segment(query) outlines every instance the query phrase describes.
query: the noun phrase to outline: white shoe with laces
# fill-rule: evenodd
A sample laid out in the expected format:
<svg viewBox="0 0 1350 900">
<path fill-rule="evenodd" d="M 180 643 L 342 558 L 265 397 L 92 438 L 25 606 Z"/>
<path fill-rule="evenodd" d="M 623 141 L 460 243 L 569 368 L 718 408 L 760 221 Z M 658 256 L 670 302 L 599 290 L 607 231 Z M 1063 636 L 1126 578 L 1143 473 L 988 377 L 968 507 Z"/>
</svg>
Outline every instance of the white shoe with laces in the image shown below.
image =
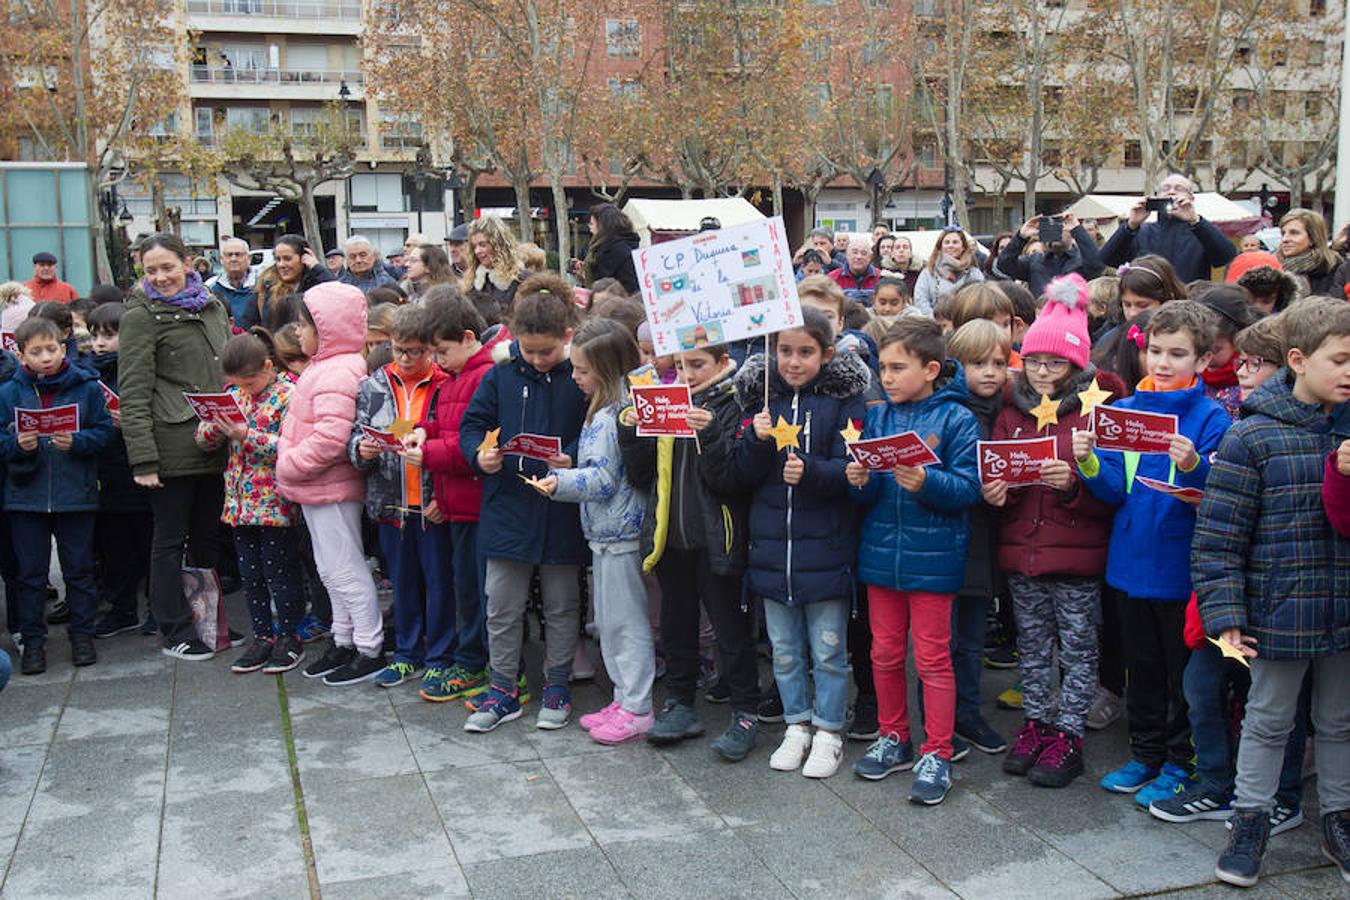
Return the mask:
<svg viewBox="0 0 1350 900">
<path fill-rule="evenodd" d="M 823 779 L 833 776 L 836 772 L 842 759 L 843 739 L 841 734 L 819 730 L 815 733 L 809 755 L 802 769 L 802 775 L 809 778 Z"/>
<path fill-rule="evenodd" d="M 812 733 L 809 726 L 804 724 L 793 724 L 788 727 L 781 743 L 771 756 L 769 763 L 771 768 L 777 771 L 794 771 L 801 766 L 812 746 Z"/>
</svg>

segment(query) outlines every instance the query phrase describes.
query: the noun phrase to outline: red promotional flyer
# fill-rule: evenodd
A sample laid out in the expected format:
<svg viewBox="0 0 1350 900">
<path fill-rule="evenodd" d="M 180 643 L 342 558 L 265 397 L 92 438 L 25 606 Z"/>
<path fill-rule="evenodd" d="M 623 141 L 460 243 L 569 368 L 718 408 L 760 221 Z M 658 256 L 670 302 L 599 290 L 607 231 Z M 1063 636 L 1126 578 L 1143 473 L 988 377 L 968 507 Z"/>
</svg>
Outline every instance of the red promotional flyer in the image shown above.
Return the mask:
<svg viewBox="0 0 1350 900">
<path fill-rule="evenodd" d="M 194 393 L 184 392 L 183 396 L 199 418 L 205 421 L 212 421 L 218 416 L 234 423 L 246 423 L 245 415 L 232 394 L 227 392 L 209 393 Z"/>
<path fill-rule="evenodd" d="M 104 383 L 100 380 L 98 383 L 100 389 L 104 397 L 107 408 L 111 411 L 115 412 L 119 410 L 120 404 L 120 400 L 117 394 L 113 391 Z"/>
<path fill-rule="evenodd" d="M 1177 432 L 1177 417 L 1173 414 L 1159 414 L 1108 406 L 1098 406 L 1094 412 L 1093 425 L 1097 448 L 1107 450 L 1132 451 L 1143 453 L 1168 453 L 1171 439 Z"/>
<path fill-rule="evenodd" d="M 379 445 L 382 452 L 401 453 L 404 449 L 400 438 L 391 432 L 375 429 L 362 424 L 361 429 L 363 437 Z"/>
<path fill-rule="evenodd" d="M 18 433 L 36 432 L 40 435 L 52 435 L 77 432 L 80 428 L 79 406 L 75 404 L 71 404 L 43 409 L 16 408 L 15 413 L 15 428 Z"/>
<path fill-rule="evenodd" d="M 503 455 L 513 454 L 546 462 L 562 453 L 561 440 L 558 436 L 548 436 L 526 433 L 522 433 L 511 438 L 499 448 Z"/>
<path fill-rule="evenodd" d="M 940 464 L 940 460 L 915 432 L 911 431 L 891 436 L 857 441 L 846 446 L 852 459 L 869 470 L 886 471 L 902 465 L 917 467 Z"/>
<path fill-rule="evenodd" d="M 0 349 L 6 350 L 14 353 L 18 353 L 19 349 L 14 333 L 8 331 L 0 332 Z"/>
<path fill-rule="evenodd" d="M 653 437 L 666 436 L 686 438 L 694 436 L 695 432 L 688 422 L 688 414 L 692 405 L 690 390 L 687 385 L 653 385 L 649 386 L 635 386 L 631 389 L 637 421 L 636 434 L 641 437 Z"/>
<path fill-rule="evenodd" d="M 1052 436 L 1026 440 L 978 441 L 977 448 L 981 484 L 1001 479 L 1011 487 L 1022 486 L 1040 483 L 1041 463 L 1056 458 L 1056 443 Z"/>
<path fill-rule="evenodd" d="M 1148 488 L 1162 492 L 1184 502 L 1197 506 L 1203 498 L 1203 490 L 1175 485 L 1155 479 L 1136 475 L 1134 481 Z"/>
</svg>

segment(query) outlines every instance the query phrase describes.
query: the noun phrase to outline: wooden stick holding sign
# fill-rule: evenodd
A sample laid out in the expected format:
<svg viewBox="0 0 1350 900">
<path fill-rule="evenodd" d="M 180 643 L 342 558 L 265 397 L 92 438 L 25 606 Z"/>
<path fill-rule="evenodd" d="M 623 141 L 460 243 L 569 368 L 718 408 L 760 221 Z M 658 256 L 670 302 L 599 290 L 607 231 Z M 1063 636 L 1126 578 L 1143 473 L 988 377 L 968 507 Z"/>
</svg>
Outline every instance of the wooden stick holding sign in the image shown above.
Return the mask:
<svg viewBox="0 0 1350 900">
<path fill-rule="evenodd" d="M 696 449 L 696 454 L 701 456 L 701 440 L 699 436 L 697 428 L 692 428 Z M 687 373 L 687 363 L 685 355 L 685 351 L 681 349 L 678 354 L 681 371 Z M 691 411 L 693 407 L 692 394 L 691 389 L 690 407 Z"/>
</svg>

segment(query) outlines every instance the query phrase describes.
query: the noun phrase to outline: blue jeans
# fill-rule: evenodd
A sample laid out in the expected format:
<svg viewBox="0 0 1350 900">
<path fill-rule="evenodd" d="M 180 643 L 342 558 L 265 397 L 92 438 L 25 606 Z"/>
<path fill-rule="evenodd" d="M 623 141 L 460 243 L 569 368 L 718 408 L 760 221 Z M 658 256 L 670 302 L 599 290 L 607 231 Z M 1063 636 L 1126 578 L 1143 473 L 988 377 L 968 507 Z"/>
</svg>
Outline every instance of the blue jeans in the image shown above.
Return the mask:
<svg viewBox="0 0 1350 900">
<path fill-rule="evenodd" d="M 456 635 L 451 543 L 449 524 L 424 522 L 419 516 L 409 516 L 402 525 L 380 524 L 382 546 L 393 549 L 394 591 L 395 661 L 441 668 L 452 666 L 452 651 Z"/>
<path fill-rule="evenodd" d="M 17 602 L 20 628 L 25 644 L 45 645 L 47 638 L 45 606 L 52 540 L 55 538 L 70 614 L 68 636 L 93 637 L 98 596 L 94 572 L 94 536 L 95 516 L 94 512 L 37 513 L 16 511 L 8 513 L 14 550 L 19 569 Z"/>
<path fill-rule="evenodd" d="M 487 668 L 488 658 L 486 631 L 486 558 L 479 554 L 477 540 L 478 522 L 451 522 L 449 526 L 453 552 L 453 574 L 455 598 L 457 640 L 454 649 L 454 663 L 475 674 Z"/>
<path fill-rule="evenodd" d="M 12 664 L 8 652 L 0 650 L 0 690 L 2 690 L 10 679 L 12 672 Z"/>
<path fill-rule="evenodd" d="M 975 720 L 980 716 L 982 661 L 991 597 L 958 595 L 952 606 L 952 628 L 951 653 L 957 694 L 956 721 L 960 723 Z"/>
<path fill-rule="evenodd" d="M 849 667 L 847 659 L 847 631 L 850 605 L 847 599 L 828 600 L 792 607 L 767 599 L 763 603 L 767 630 L 773 647 L 773 671 L 784 709 L 784 720 L 789 724 L 812 722 L 816 727 L 831 731 L 840 731 L 844 726 L 849 683 Z M 809 684 L 813 677 L 815 688 L 814 712 Z"/>
</svg>

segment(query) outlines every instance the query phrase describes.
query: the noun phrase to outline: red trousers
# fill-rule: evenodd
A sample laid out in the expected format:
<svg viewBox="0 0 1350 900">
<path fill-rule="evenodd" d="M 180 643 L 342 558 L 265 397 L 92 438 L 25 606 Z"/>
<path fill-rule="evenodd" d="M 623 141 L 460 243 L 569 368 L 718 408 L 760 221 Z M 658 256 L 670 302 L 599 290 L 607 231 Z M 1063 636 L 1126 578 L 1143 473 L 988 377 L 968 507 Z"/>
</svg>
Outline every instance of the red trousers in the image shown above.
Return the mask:
<svg viewBox="0 0 1350 900">
<path fill-rule="evenodd" d="M 950 654 L 952 594 L 937 594 L 913 591 L 903 591 L 868 585 L 869 618 L 872 634 L 871 656 L 878 701 L 880 729 L 883 734 L 894 733 L 903 741 L 909 740 L 910 728 L 907 705 L 906 655 L 909 635 L 913 635 L 915 664 L 922 685 L 925 717 L 924 730 L 926 738 L 920 753 L 935 752 L 944 759 L 951 759 L 956 699 L 955 679 Z"/>
</svg>

